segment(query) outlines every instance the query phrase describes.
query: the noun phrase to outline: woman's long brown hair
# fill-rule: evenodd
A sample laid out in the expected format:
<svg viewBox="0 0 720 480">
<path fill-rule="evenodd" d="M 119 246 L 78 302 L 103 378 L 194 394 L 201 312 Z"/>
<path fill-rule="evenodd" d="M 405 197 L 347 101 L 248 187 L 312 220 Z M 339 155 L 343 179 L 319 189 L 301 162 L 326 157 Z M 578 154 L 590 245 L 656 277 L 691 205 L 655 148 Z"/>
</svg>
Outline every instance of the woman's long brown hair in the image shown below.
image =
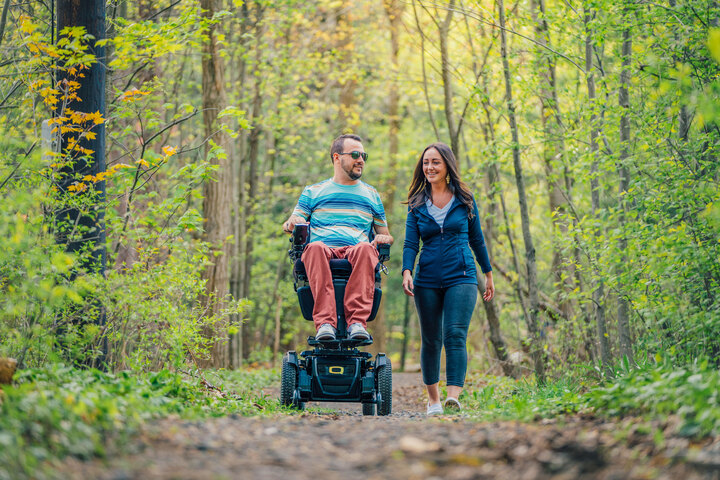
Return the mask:
<svg viewBox="0 0 720 480">
<path fill-rule="evenodd" d="M 424 203 L 428 198 L 432 199 L 432 188 L 429 182 L 427 182 L 423 171 L 423 160 L 425 152 L 432 148 L 436 149 L 444 161 L 448 171 L 449 179 L 448 187 L 453 195 L 455 196 L 465 205 L 468 212 L 468 218 L 474 217 L 473 201 L 473 197 L 468 187 L 460 178 L 456 159 L 450 147 L 443 143 L 437 142 L 429 145 L 425 148 L 421 154 L 415 169 L 408 194 L 408 201 L 406 202 L 411 210 Z"/>
</svg>

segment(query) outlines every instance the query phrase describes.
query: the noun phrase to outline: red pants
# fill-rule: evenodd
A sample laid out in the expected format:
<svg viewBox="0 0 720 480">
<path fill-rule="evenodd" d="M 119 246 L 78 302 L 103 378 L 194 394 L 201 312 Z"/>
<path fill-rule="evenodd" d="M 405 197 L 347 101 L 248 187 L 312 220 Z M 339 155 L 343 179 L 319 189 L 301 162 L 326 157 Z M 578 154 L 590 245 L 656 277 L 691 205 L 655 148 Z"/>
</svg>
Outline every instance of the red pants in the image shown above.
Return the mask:
<svg viewBox="0 0 720 480">
<path fill-rule="evenodd" d="M 354 323 L 359 323 L 365 327 L 372 308 L 374 291 L 374 271 L 378 261 L 378 253 L 375 247 L 366 242 L 351 246 L 331 248 L 320 242 L 312 242 L 306 246 L 301 258 L 306 270 L 314 301 L 313 318 L 316 329 L 326 322 L 337 328 L 337 315 L 334 288 L 329 263 L 329 259 L 347 259 L 353 268 L 345 289 L 344 302 L 344 308 L 347 327 Z"/>
</svg>

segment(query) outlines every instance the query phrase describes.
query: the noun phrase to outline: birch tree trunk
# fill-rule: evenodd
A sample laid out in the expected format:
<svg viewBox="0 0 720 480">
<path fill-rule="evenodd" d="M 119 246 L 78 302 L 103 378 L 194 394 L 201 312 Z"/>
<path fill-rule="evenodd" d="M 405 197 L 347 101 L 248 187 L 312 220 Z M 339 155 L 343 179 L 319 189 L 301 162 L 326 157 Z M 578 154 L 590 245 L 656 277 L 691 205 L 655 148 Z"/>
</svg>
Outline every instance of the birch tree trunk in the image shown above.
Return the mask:
<svg viewBox="0 0 720 480">
<path fill-rule="evenodd" d="M 508 58 L 504 1 L 498 0 L 498 5 L 501 34 L 501 54 L 503 67 L 508 114 L 512 138 L 512 152 L 521 218 L 526 255 L 526 263 L 528 275 L 529 313 L 527 325 L 531 339 L 531 356 L 533 361 L 537 381 L 539 385 L 545 384 L 545 371 L 543 357 L 543 349 L 540 343 L 538 325 L 538 315 L 539 307 L 535 250 L 530 230 L 530 225 L 525 184 L 520 156 L 519 137 L 515 113 L 515 107 L 513 101 L 511 77 Z"/>
</svg>

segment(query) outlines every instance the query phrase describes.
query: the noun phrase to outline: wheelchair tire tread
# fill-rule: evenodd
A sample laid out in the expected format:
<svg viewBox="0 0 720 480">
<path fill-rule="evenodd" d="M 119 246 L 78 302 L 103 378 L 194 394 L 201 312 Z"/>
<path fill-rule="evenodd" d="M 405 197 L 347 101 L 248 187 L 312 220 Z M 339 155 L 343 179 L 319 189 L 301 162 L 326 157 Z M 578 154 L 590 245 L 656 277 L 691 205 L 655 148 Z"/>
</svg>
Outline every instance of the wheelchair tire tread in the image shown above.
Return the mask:
<svg viewBox="0 0 720 480">
<path fill-rule="evenodd" d="M 377 405 L 377 414 L 381 416 L 389 415 L 392 411 L 392 367 L 388 358 L 387 364 L 379 368 L 377 372 L 378 390 L 381 396 L 381 403 Z"/>
<path fill-rule="evenodd" d="M 295 366 L 289 363 L 289 354 L 286 354 L 283 358 L 281 380 L 281 404 L 285 406 L 291 406 L 294 392 L 297 387 L 297 374 Z"/>
</svg>

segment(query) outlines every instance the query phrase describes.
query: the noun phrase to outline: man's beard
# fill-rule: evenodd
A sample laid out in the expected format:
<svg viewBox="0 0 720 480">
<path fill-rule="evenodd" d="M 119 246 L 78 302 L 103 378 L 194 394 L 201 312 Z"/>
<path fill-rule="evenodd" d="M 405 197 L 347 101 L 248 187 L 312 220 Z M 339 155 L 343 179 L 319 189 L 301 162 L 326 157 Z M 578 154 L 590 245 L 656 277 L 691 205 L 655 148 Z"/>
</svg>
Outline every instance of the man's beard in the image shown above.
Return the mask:
<svg viewBox="0 0 720 480">
<path fill-rule="evenodd" d="M 359 174 L 354 172 L 355 165 L 348 170 L 348 169 L 345 170 L 351 180 L 357 180 L 361 178 L 362 174 L 362 169 Z"/>
</svg>

